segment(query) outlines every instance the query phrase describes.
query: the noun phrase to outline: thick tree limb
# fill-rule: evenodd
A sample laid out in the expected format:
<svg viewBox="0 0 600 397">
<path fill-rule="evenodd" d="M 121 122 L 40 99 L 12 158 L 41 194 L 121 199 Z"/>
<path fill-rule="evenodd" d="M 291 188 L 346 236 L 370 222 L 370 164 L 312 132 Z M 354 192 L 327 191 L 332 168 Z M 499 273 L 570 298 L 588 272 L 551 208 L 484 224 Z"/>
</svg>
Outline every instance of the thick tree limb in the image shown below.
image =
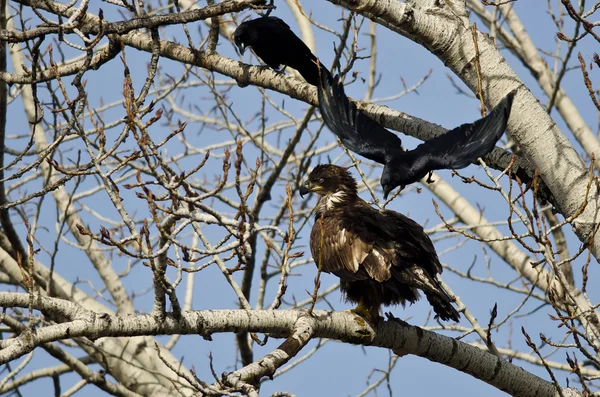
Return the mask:
<svg viewBox="0 0 600 397">
<path fill-rule="evenodd" d="M 126 384 L 129 388 L 142 395 L 169 394 L 174 392 L 173 383 L 173 374 L 157 357 L 153 348 L 154 340 L 149 337 L 128 338 L 130 339 L 108 338 L 94 341 L 93 345 L 89 345 L 90 355 L 96 354 L 96 361 L 105 365 L 111 369 L 111 374 L 122 384 Z M 36 261 L 34 265 L 34 278 L 43 295 L 51 283 L 55 295 L 64 299 L 53 299 L 61 305 L 55 309 L 49 306 L 47 314 L 52 318 L 53 314 L 70 318 L 76 313 L 89 319 L 94 315 L 114 314 L 111 310 L 76 287 L 56 273 L 51 273 L 49 269 L 42 264 Z M 0 264 L 3 270 L 16 282 L 23 285 L 23 275 L 16 261 L 4 250 L 0 248 Z M 162 348 L 160 355 L 174 366 L 178 365 L 178 360 L 168 351 Z M 191 395 L 191 391 L 185 381 L 178 379 L 179 391 L 185 395 Z M 83 308 L 86 312 L 78 312 L 79 308 Z M 104 351 L 113 354 L 104 356 Z M 188 372 L 184 367 L 179 370 Z M 70 306 L 69 301 L 75 302 Z"/>
<path fill-rule="evenodd" d="M 34 308 L 42 311 L 78 314 L 74 320 L 37 329 L 35 333 L 29 333 L 0 341 L 0 363 L 11 361 L 28 353 L 41 344 L 78 337 L 98 338 L 109 337 L 127 337 L 148 335 L 199 334 L 207 338 L 216 333 L 245 331 L 267 333 L 274 337 L 286 337 L 293 335 L 299 320 L 308 314 L 304 311 L 286 310 L 222 310 L 185 312 L 177 317 L 168 312 L 163 322 L 150 315 L 122 317 L 89 312 L 85 314 L 75 308 L 75 304 L 58 299 L 41 297 L 34 300 Z M 400 355 L 413 354 L 464 372 L 514 396 L 530 397 L 555 396 L 560 395 L 554 384 L 546 381 L 506 361 L 466 343 L 413 326 L 399 320 L 381 321 L 373 328 L 360 318 L 348 313 L 316 311 L 307 324 L 312 323 L 313 337 L 334 339 L 342 342 L 387 348 Z M 22 293 L 0 293 L 0 307 L 29 307 L 29 295 Z M 291 352 L 299 349 L 310 332 L 308 324 L 301 333 L 306 337 L 299 338 Z M 567 397 L 580 395 L 575 389 L 561 389 L 562 395 Z M 286 357 L 269 358 L 272 363 L 280 362 Z M 248 376 L 254 372 L 248 370 Z"/>
<path fill-rule="evenodd" d="M 507 44 L 507 48 L 520 58 L 525 66 L 531 70 L 533 76 L 537 81 L 539 85 L 549 97 L 555 96 L 555 106 L 563 119 L 589 157 L 596 153 L 595 163 L 596 169 L 600 168 L 600 143 L 583 118 L 579 110 L 571 100 L 565 91 L 560 87 L 555 87 L 555 77 L 539 52 L 521 21 L 511 5 L 507 4 L 499 7 L 507 26 L 514 33 L 514 38 L 507 33 L 504 28 L 499 29 L 499 38 Z M 468 7 L 478 14 L 489 27 L 494 17 L 487 11 L 480 0 L 467 0 Z M 511 46 L 513 41 L 517 46 Z"/>
</svg>

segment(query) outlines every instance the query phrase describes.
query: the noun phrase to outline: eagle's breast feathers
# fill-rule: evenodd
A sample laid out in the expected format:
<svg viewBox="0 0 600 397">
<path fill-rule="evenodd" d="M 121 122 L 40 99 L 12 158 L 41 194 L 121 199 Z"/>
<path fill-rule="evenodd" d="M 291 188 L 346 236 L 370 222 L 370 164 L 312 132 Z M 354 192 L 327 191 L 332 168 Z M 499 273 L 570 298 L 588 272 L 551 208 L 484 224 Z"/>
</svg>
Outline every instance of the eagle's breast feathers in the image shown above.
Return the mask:
<svg viewBox="0 0 600 397">
<path fill-rule="evenodd" d="M 321 218 L 316 219 L 311 235 L 311 251 L 316 262 L 322 260 L 321 266 L 323 271 L 342 277 L 358 280 L 365 279 L 373 279 L 379 282 L 387 281 L 391 276 L 390 268 L 398 259 L 392 241 L 382 238 L 381 222 L 386 221 L 379 216 L 378 212 L 369 208 L 369 213 L 364 214 L 364 208 L 359 208 L 347 203 L 341 208 L 324 212 Z"/>
</svg>

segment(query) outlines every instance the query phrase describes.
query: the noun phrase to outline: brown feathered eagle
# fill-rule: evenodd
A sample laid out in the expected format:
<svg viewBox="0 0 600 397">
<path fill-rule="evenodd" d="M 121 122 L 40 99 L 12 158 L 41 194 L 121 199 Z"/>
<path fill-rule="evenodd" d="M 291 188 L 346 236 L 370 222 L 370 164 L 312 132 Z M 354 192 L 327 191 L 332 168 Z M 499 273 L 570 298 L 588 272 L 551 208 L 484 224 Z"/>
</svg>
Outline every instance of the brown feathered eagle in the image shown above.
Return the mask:
<svg viewBox="0 0 600 397">
<path fill-rule="evenodd" d="M 324 272 L 332 273 L 340 278 L 340 288 L 346 299 L 359 305 L 351 311 L 373 322 L 379 318 L 380 306 L 413 303 L 420 298 L 419 290 L 423 292 L 438 317 L 444 320 L 459 321 L 459 314 L 452 305 L 452 300 L 438 282 L 437 275 L 443 271 L 432 242 L 421 226 L 411 219 L 395 211 L 375 209 L 358 196 L 356 182 L 346 168 L 326 164 L 316 166 L 300 188 L 301 196 L 313 191 L 320 196 L 315 211 L 315 221 L 310 238 L 310 249 L 315 262 Z"/>
</svg>

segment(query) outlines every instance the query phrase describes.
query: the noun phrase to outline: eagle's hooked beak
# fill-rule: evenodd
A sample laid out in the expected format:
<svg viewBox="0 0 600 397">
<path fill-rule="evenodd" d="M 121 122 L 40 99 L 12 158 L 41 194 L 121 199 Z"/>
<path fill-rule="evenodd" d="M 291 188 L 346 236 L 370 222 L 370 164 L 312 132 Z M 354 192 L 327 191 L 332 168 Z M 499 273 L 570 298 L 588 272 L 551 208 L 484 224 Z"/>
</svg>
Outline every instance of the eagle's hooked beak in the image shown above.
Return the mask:
<svg viewBox="0 0 600 397">
<path fill-rule="evenodd" d="M 299 194 L 300 194 L 302 198 L 307 194 L 311 192 L 311 189 L 312 187 L 308 179 L 302 183 L 302 184 L 299 189 Z"/>
<path fill-rule="evenodd" d="M 322 191 L 323 189 L 322 182 L 324 181 L 321 179 L 313 183 L 307 179 L 302 183 L 302 184 L 299 189 L 299 194 L 300 192 L 301 197 L 309 193 Z"/>
</svg>

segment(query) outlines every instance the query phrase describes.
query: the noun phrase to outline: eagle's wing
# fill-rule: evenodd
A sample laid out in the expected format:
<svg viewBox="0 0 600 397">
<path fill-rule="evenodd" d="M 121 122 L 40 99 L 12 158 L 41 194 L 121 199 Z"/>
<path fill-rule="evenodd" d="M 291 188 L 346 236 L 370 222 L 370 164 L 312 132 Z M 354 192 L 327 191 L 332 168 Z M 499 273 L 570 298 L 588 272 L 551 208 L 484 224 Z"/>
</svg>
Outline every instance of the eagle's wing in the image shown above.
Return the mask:
<svg viewBox="0 0 600 397">
<path fill-rule="evenodd" d="M 412 166 L 421 169 L 409 171 L 408 174 L 419 176 L 417 180 L 424 176 L 430 171 L 438 169 L 460 169 L 466 167 L 478 158 L 488 154 L 493 148 L 504 132 L 508 121 L 514 96 L 512 91 L 485 117 L 474 122 L 461 125 L 444 134 L 424 142 L 411 151 L 399 154 L 411 160 Z"/>
<path fill-rule="evenodd" d="M 390 268 L 395 257 L 393 240 L 384 231 L 378 221 L 383 221 L 383 218 L 378 211 L 370 208 L 352 207 L 352 214 L 347 211 L 339 211 L 337 216 L 326 216 L 323 220 L 317 219 L 311 233 L 310 244 L 314 261 L 324 271 L 348 280 L 357 280 L 372 279 L 381 282 L 391 278 Z"/>
<path fill-rule="evenodd" d="M 385 210 L 381 212 L 386 221 L 383 225 L 394 228 L 397 237 L 396 250 L 396 261 L 390 270 L 393 278 L 401 283 L 422 290 L 438 316 L 444 320 L 450 320 L 459 321 L 460 316 L 452 304 L 453 300 L 439 283 L 437 276 L 443 270 L 432 242 L 418 223 L 403 215 L 394 211 Z"/>
<path fill-rule="evenodd" d="M 386 160 L 386 151 L 401 149 L 401 139 L 396 135 L 362 113 L 346 96 L 343 85 L 337 77 L 333 77 L 325 68 L 321 68 L 320 84 L 317 88 L 320 112 L 327 126 L 342 142 L 348 149 L 368 159 L 384 164 Z"/>
<path fill-rule="evenodd" d="M 381 212 L 386 221 L 382 223 L 387 229 L 394 229 L 387 232 L 396 236 L 396 243 L 395 248 L 398 259 L 395 264 L 407 267 L 415 264 L 427 271 L 429 275 L 434 276 L 435 274 L 442 273 L 443 269 L 440 263 L 434 246 L 431 240 L 424 230 L 422 226 L 410 218 L 400 213 L 389 210 L 385 210 Z"/>
</svg>

